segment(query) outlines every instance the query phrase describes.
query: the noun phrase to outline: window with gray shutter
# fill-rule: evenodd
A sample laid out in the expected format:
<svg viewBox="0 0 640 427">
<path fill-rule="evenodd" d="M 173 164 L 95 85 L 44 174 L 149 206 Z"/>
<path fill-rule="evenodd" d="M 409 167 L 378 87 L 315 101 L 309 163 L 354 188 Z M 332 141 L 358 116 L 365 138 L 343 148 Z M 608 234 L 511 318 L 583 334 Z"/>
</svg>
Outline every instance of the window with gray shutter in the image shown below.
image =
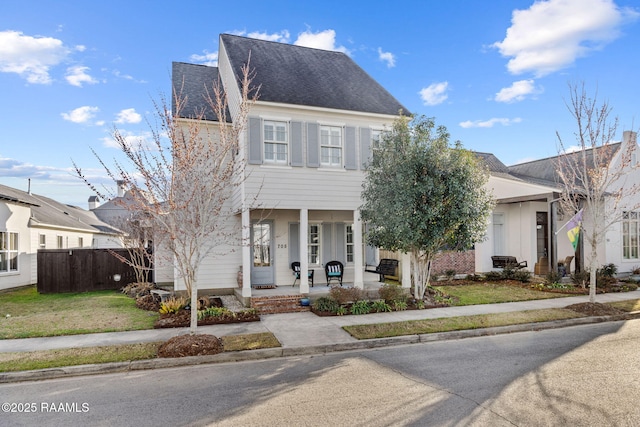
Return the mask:
<svg viewBox="0 0 640 427">
<path fill-rule="evenodd" d="M 251 117 L 250 116 L 248 126 L 249 136 L 248 159 L 248 164 L 262 164 L 262 146 L 261 123 L 261 118 Z"/>
<path fill-rule="evenodd" d="M 304 166 L 303 151 L 302 122 L 291 122 L 291 166 L 299 167 Z"/>
<path fill-rule="evenodd" d="M 312 167 L 320 167 L 319 158 L 319 150 L 318 127 L 318 123 L 307 123 L 307 166 Z"/>
<path fill-rule="evenodd" d="M 356 128 L 348 125 L 345 129 L 345 161 L 344 165 L 346 170 L 354 170 L 358 169 L 357 163 L 356 148 Z"/>
<path fill-rule="evenodd" d="M 360 128 L 360 150 L 361 166 L 363 170 L 370 162 L 372 157 L 371 154 L 371 129 L 367 128 Z"/>
</svg>

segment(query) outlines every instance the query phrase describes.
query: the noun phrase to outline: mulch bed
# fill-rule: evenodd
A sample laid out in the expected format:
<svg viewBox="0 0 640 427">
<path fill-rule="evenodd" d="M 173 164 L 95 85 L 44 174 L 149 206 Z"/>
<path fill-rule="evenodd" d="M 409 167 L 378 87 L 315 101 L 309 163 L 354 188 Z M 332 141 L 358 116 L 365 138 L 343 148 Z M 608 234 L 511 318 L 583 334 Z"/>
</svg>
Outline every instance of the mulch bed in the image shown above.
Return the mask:
<svg viewBox="0 0 640 427">
<path fill-rule="evenodd" d="M 593 303 L 588 302 L 584 303 L 573 304 L 564 308 L 589 316 L 605 316 L 625 314 L 626 312 L 624 311 L 609 305 L 600 303 Z"/>
<path fill-rule="evenodd" d="M 198 326 L 235 323 L 246 322 L 259 321 L 260 317 L 257 313 L 243 312 L 238 312 L 233 316 L 225 316 L 227 315 L 206 318 L 198 321 Z M 191 315 L 190 310 L 181 310 L 177 313 L 173 314 L 162 314 L 155 324 L 153 328 L 165 328 L 186 327 L 190 327 Z"/>
<path fill-rule="evenodd" d="M 193 356 L 212 355 L 220 353 L 224 351 L 223 344 L 220 339 L 212 335 L 202 334 L 198 335 L 184 335 L 173 337 L 161 345 L 158 350 L 158 357 L 169 358 Z"/>
</svg>

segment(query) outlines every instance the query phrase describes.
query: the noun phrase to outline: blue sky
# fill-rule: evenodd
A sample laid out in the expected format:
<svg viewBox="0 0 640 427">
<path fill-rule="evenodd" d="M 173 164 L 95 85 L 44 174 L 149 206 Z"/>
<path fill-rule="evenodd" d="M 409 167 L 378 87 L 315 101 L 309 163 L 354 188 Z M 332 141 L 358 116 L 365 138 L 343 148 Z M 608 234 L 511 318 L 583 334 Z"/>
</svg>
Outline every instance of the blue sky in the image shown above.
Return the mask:
<svg viewBox="0 0 640 427">
<path fill-rule="evenodd" d="M 640 54 L 640 2 L 636 0 L 478 0 L 343 1 L 326 0 L 322 2 L 246 0 L 229 7 L 230 2 L 193 0 L 185 3 L 163 1 L 24 1 L 3 3 L 0 28 L 0 183 L 26 191 L 30 177 L 32 192 L 86 208 L 90 190 L 73 174 L 72 159 L 97 183 L 107 182 L 103 170 L 92 153 L 93 149 L 109 164 L 120 155 L 110 136 L 114 126 L 132 138 L 147 138 L 154 119 L 153 102 L 170 93 L 171 61 L 216 64 L 219 33 L 229 33 L 345 52 L 412 112 L 432 117 L 449 130 L 452 140 L 460 140 L 467 149 L 493 153 L 507 165 L 558 154 L 556 131 L 571 144 L 576 126 L 565 104 L 569 96 L 568 84 L 584 83 L 589 94 L 608 103 L 620 121 L 618 139 L 626 129 L 636 130 L 640 124 Z"/>
</svg>

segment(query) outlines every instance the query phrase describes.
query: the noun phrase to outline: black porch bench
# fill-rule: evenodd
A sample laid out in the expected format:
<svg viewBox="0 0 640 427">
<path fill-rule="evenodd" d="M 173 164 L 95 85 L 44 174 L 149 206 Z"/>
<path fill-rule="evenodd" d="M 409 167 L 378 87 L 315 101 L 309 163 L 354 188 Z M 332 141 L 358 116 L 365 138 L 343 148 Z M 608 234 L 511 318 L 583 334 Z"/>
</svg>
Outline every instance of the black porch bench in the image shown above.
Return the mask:
<svg viewBox="0 0 640 427">
<path fill-rule="evenodd" d="M 399 261 L 395 259 L 381 259 L 378 265 L 375 269 L 365 268 L 365 271 L 368 272 L 375 273 L 380 275 L 380 282 L 384 282 L 385 276 L 386 276 L 395 280 L 399 280 L 399 276 L 397 270 L 399 263 Z"/>
<path fill-rule="evenodd" d="M 510 268 L 519 269 L 527 267 L 527 261 L 518 262 L 515 256 L 492 256 L 493 268 Z"/>
</svg>

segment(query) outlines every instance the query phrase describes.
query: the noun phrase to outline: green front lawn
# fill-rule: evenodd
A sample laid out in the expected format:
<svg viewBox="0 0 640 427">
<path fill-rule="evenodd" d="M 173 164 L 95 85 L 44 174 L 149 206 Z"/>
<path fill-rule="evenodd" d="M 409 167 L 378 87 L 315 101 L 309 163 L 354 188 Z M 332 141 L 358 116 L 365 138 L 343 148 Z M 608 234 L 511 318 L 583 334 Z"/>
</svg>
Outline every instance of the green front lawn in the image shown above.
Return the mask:
<svg viewBox="0 0 640 427">
<path fill-rule="evenodd" d="M 98 291 L 82 293 L 38 294 L 35 285 L 23 288 L 0 292 L 0 339 L 37 337 L 148 329 L 152 329 L 159 314 L 138 309 L 135 304 L 135 300 L 117 291 Z"/>
<path fill-rule="evenodd" d="M 438 286 L 436 281 L 433 287 L 447 295 L 453 298 L 450 305 L 459 306 L 485 304 L 535 300 L 572 296 L 574 295 L 550 292 L 545 292 L 533 289 L 523 286 L 495 283 L 470 284 L 460 285 L 448 285 Z"/>
</svg>

